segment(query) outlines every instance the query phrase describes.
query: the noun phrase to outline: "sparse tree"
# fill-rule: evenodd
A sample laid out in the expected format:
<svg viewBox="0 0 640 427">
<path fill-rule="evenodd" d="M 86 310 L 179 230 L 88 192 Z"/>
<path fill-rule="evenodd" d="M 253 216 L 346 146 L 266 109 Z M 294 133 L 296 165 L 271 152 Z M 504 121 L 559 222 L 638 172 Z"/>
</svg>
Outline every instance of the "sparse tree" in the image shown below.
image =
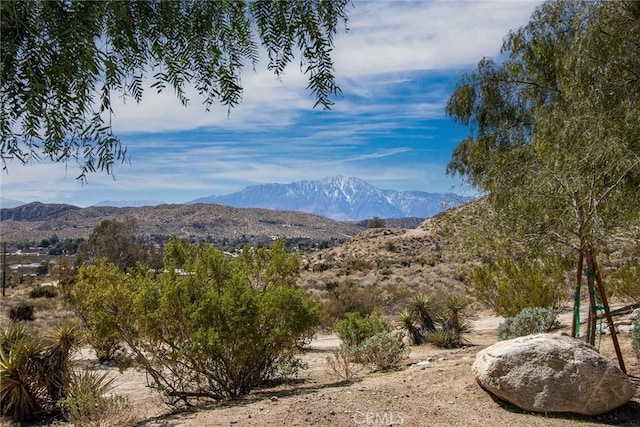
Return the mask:
<svg viewBox="0 0 640 427">
<path fill-rule="evenodd" d="M 1 44 L 0 95 L 2 105 L 0 121 L 1 156 L 5 170 L 7 158 L 25 162 L 42 158 L 55 162 L 77 159 L 80 167 L 79 179 L 96 170 L 112 173 L 114 162 L 126 160 L 126 149 L 112 132 L 112 98 L 120 96 L 141 102 L 146 78 L 150 78 L 150 88 L 157 91 L 172 90 L 183 105 L 190 103 L 187 92 L 192 86 L 202 98 L 206 109 L 218 103 L 230 110 L 242 100 L 241 74 L 244 66 L 257 66 L 261 45 L 269 55 L 267 68 L 281 78 L 287 65 L 299 54 L 301 67 L 309 79 L 308 88 L 316 99 L 316 104 L 329 108 L 340 91 L 335 82 L 331 54 L 333 39 L 341 22 L 346 23 L 347 0 L 237 0 L 57 1 L 0 1 Z"/>
<path fill-rule="evenodd" d="M 550 244 L 571 249 L 577 254 L 576 277 L 581 277 L 584 263 L 594 276 L 597 271 L 597 250 L 608 235 L 617 227 L 626 225 L 640 214 L 640 70 L 640 2 L 622 1 L 606 2 L 546 2 L 536 10 L 528 25 L 508 35 L 503 45 L 504 63 L 498 64 L 484 58 L 474 72 L 468 75 L 459 83 L 446 108 L 448 115 L 471 129 L 471 135 L 459 144 L 448 167 L 449 172 L 463 176 L 474 186 L 486 192 L 488 201 L 487 234 L 496 247 L 508 248 L 509 253 L 539 253 Z"/>
<path fill-rule="evenodd" d="M 100 258 L 104 258 L 124 271 L 135 266 L 139 262 L 154 268 L 160 267 L 160 253 L 153 246 L 137 244 L 135 240 L 135 233 L 137 229 L 137 223 L 134 219 L 128 218 L 122 221 L 114 220 L 103 220 L 93 231 L 86 242 L 79 246 L 77 260 L 79 264 L 96 262 Z"/>
<path fill-rule="evenodd" d="M 377 216 L 374 216 L 373 218 L 369 220 L 367 224 L 367 228 L 384 228 L 386 225 L 385 220 Z"/>
</svg>

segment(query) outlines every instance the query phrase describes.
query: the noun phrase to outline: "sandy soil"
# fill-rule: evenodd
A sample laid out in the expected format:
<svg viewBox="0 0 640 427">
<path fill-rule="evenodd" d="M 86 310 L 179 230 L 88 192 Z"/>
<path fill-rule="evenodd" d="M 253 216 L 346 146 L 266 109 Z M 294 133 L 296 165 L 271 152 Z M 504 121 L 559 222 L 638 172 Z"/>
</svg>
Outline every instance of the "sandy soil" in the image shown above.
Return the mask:
<svg viewBox="0 0 640 427">
<path fill-rule="evenodd" d="M 495 329 L 502 319 L 491 316 L 473 318 L 476 329 L 468 338 L 470 345 L 462 349 L 450 350 L 439 349 L 430 345 L 411 348 L 410 354 L 399 371 L 380 373 L 361 372 L 361 378 L 351 383 L 344 383 L 331 374 L 325 360 L 339 345 L 337 338 L 331 335 L 319 335 L 311 344 L 303 357 L 309 366 L 297 380 L 271 388 L 258 390 L 237 401 L 205 405 L 193 410 L 171 413 L 154 392 L 146 387 L 145 374 L 129 371 L 120 375 L 115 368 L 95 367 L 99 369 L 111 369 L 118 378 L 119 385 L 115 392 L 129 396 L 141 421 L 138 425 L 151 427 L 182 426 L 387 426 L 395 425 L 414 426 L 550 426 L 597 425 L 640 425 L 640 388 L 630 403 L 610 413 L 597 417 L 585 417 L 570 415 L 532 414 L 495 400 L 476 384 L 470 368 L 478 351 L 495 342 Z M 640 377 L 640 364 L 632 354 L 630 333 L 619 335 L 628 373 L 636 377 Z M 615 357 L 610 337 L 603 336 L 600 345 L 603 354 L 614 361 Z M 416 362 L 429 361 L 429 366 L 425 368 L 417 367 Z"/>
</svg>

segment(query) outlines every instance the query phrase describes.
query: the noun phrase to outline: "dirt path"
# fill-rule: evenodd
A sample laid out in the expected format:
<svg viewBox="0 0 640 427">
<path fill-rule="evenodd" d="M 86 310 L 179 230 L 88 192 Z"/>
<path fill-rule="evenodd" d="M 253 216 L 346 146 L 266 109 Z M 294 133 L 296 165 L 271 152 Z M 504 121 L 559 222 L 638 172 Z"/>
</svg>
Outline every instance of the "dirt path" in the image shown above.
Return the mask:
<svg viewBox="0 0 640 427">
<path fill-rule="evenodd" d="M 140 426 L 156 427 L 245 426 L 388 426 L 394 425 L 415 426 L 543 426 L 606 425 L 640 426 L 640 389 L 630 404 L 601 417 L 558 416 L 554 417 L 523 412 L 509 405 L 496 401 L 478 386 L 471 372 L 471 367 L 479 350 L 495 342 L 495 329 L 502 319 L 494 316 L 483 316 L 472 319 L 476 328 L 468 337 L 471 346 L 451 351 L 430 346 L 411 347 L 411 352 L 402 369 L 396 372 L 378 373 L 363 372 L 357 381 L 344 383 L 330 373 L 325 360 L 339 345 L 339 340 L 333 335 L 318 335 L 302 358 L 309 365 L 298 380 L 273 388 L 258 390 L 237 401 L 214 404 L 192 411 L 170 414 L 157 395 L 147 387 L 144 374 L 130 371 L 118 375 L 120 384 L 114 392 L 129 395 L 141 420 Z M 631 334 L 619 334 L 629 374 L 640 376 L 640 364 L 631 354 Z M 613 361 L 614 355 L 610 340 L 603 336 L 601 352 Z M 566 326 L 571 315 L 565 313 L 560 317 Z M 428 360 L 428 367 L 421 368 L 415 363 Z"/>
</svg>

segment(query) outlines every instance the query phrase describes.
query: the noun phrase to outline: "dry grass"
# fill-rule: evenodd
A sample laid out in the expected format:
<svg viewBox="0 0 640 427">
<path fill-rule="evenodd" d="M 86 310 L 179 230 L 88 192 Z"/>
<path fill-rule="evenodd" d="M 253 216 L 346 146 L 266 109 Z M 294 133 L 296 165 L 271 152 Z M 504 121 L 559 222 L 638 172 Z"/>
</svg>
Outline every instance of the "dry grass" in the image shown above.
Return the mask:
<svg viewBox="0 0 640 427">
<path fill-rule="evenodd" d="M 28 323 L 37 329 L 44 331 L 58 324 L 75 318 L 75 314 L 71 311 L 65 308 L 59 296 L 52 298 L 29 298 L 29 292 L 38 285 L 34 282 L 29 284 L 24 284 L 5 289 L 5 297 L 0 299 L 0 327 L 7 327 L 11 322 L 9 315 L 9 311 L 11 307 L 16 307 L 22 303 L 28 303 L 34 305 L 34 320 Z M 43 281 L 48 279 L 42 279 Z"/>
</svg>

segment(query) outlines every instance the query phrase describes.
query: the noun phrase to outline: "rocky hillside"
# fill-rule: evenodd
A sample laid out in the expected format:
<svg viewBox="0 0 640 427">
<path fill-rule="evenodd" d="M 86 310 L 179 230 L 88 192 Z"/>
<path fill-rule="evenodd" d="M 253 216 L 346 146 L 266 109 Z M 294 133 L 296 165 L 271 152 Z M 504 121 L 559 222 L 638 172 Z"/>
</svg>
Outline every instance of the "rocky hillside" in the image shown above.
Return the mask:
<svg viewBox="0 0 640 427">
<path fill-rule="evenodd" d="M 61 239 L 87 237 L 100 222 L 106 219 L 123 220 L 130 217 L 137 222 L 139 237 L 143 239 L 156 240 L 173 235 L 197 240 L 223 243 L 239 241 L 254 242 L 265 242 L 277 237 L 288 239 L 309 239 L 317 241 L 340 242 L 358 233 L 363 228 L 355 223 L 338 222 L 320 216 L 299 212 L 258 209 L 241 209 L 225 206 L 206 204 L 180 205 L 165 205 L 134 208 L 100 207 L 96 206 L 83 208 L 67 205 L 50 205 L 39 203 L 32 203 L 15 208 L 1 210 L 0 232 L 3 240 L 16 242 L 31 241 L 39 241 L 55 234 Z"/>
<path fill-rule="evenodd" d="M 371 294 L 377 294 L 386 310 L 392 312 L 402 305 L 404 300 L 417 292 L 426 292 L 438 298 L 452 293 L 467 294 L 469 272 L 480 264 L 484 254 L 476 246 L 468 234 L 470 229 L 482 227 L 485 206 L 481 200 L 446 211 L 427 219 L 416 229 L 365 229 L 342 244 L 304 256 L 301 284 L 318 296 L 327 297 L 327 291 L 342 283 L 350 283 L 369 290 Z M 613 271 L 618 268 L 623 260 L 640 256 L 640 228 L 634 225 L 613 235 L 599 255 L 599 261 L 605 272 Z M 489 308 L 475 304 L 472 308 L 482 310 Z M 567 289 L 573 289 L 571 284 L 567 282 Z"/>
<path fill-rule="evenodd" d="M 416 229 L 389 228 L 365 229 L 342 244 L 314 253 L 303 256 L 301 285 L 320 297 L 326 297 L 328 290 L 342 283 L 353 284 L 361 288 L 369 289 L 378 299 L 388 312 L 395 312 L 409 297 L 417 292 L 427 292 L 436 296 L 445 296 L 452 293 L 465 293 L 465 282 L 470 270 L 479 264 L 480 256 L 465 245 L 464 235 L 460 232 L 463 226 L 478 217 L 478 203 L 474 202 L 442 213 L 426 220 Z"/>
</svg>

